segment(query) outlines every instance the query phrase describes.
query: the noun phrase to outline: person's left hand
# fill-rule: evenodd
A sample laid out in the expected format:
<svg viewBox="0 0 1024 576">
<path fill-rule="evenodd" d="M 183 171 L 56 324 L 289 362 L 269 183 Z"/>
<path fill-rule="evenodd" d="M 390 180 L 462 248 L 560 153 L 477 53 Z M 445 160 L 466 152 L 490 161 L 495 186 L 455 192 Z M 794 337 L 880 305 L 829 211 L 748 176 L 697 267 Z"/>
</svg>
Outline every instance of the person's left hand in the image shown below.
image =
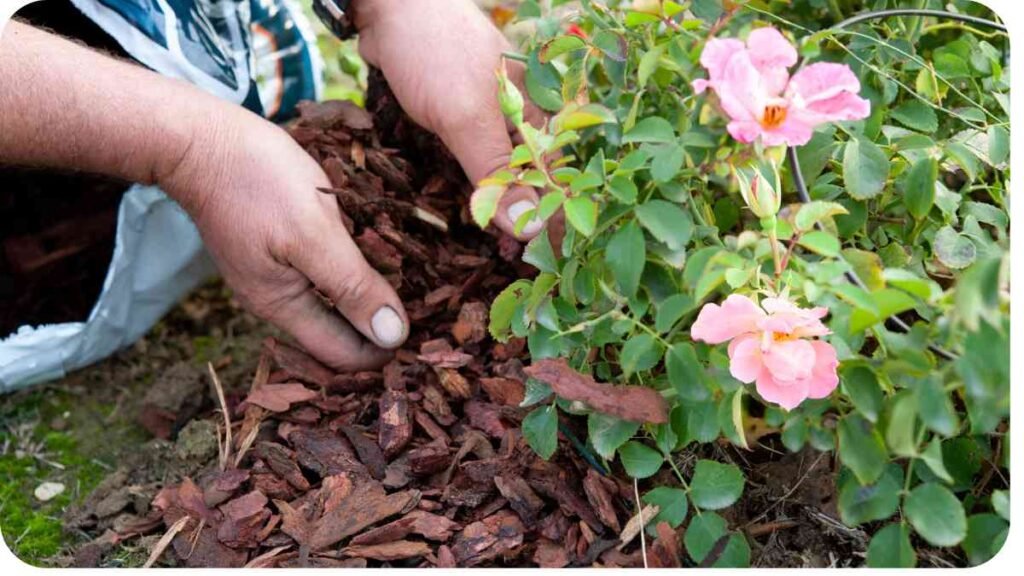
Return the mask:
<svg viewBox="0 0 1024 576">
<path fill-rule="evenodd" d="M 359 30 L 359 49 L 365 60 L 382 70 L 400 105 L 415 122 L 438 135 L 455 156 L 474 184 L 506 166 L 513 147 L 510 128 L 499 107 L 496 71 L 501 66 L 502 54 L 512 48 L 504 37 L 471 0 L 355 0 L 356 23 Z M 500 230 L 514 236 L 515 221 L 525 212 L 537 206 L 538 193 L 530 187 L 515 187 L 503 195 L 493 222 Z M 542 125 L 544 114 L 527 100 L 525 111 L 525 120 L 536 126 Z M 523 240 L 531 238 L 540 232 L 543 223 L 534 219 L 525 226 L 518 238 Z M 508 62 L 508 76 L 521 87 L 524 70 L 520 63 Z"/>
</svg>

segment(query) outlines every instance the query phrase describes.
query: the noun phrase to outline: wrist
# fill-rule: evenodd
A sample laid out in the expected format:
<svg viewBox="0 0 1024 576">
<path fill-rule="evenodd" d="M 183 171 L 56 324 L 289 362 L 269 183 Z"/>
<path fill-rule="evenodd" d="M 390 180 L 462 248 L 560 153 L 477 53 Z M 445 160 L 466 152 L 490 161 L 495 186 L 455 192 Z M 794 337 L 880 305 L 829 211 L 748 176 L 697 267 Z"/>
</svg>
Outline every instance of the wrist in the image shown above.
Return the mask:
<svg viewBox="0 0 1024 576">
<path fill-rule="evenodd" d="M 153 183 L 157 185 L 182 206 L 197 224 L 201 220 L 205 208 L 223 186 L 217 183 L 224 180 L 223 174 L 229 171 L 233 162 L 232 158 L 242 147 L 239 134 L 243 131 L 246 121 L 259 123 L 260 119 L 245 110 L 212 98 L 214 102 L 176 113 L 170 110 L 168 114 L 161 114 L 167 139 L 165 153 L 159 155 L 153 169 Z"/>
</svg>

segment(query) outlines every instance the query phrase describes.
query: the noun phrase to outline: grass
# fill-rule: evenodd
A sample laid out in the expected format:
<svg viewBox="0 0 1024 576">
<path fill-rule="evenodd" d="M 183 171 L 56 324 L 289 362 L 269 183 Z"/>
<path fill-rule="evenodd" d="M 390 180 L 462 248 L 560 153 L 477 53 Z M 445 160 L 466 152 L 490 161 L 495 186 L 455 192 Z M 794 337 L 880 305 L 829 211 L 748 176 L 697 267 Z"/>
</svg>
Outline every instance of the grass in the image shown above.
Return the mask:
<svg viewBox="0 0 1024 576">
<path fill-rule="evenodd" d="M 61 516 L 67 506 L 93 489 L 108 471 L 101 463 L 84 455 L 72 433 L 52 429 L 48 423 L 56 419 L 70 417 L 73 404 L 70 394 L 43 389 L 9 397 L 0 407 L 0 529 L 7 547 L 23 561 L 35 565 L 45 565 L 47 560 L 61 550 L 71 536 L 63 533 Z M 41 502 L 32 495 L 38 485 L 47 481 L 64 483 L 65 491 L 48 502 Z"/>
</svg>

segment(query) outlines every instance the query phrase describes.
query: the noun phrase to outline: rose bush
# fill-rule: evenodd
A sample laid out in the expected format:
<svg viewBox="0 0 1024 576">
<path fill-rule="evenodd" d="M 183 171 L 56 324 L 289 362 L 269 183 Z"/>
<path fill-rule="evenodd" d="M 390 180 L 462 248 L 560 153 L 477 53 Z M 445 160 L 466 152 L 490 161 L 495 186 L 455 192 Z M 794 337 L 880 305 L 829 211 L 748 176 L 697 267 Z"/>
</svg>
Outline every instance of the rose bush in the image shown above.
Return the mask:
<svg viewBox="0 0 1024 576">
<path fill-rule="evenodd" d="M 565 213 L 565 234 L 555 244 L 545 231 L 526 247 L 524 256 L 539 272 L 512 285 L 492 304 L 490 329 L 494 338 L 526 337 L 532 361 L 563 357 L 572 368 L 601 382 L 654 388 L 672 407 L 666 423 L 630 422 L 556 396 L 542 380 L 530 380 L 525 405 L 536 406 L 524 422 L 524 434 L 540 455 L 549 456 L 557 445 L 559 412 L 588 418 L 588 449 L 640 480 L 670 469 L 674 483 L 649 487 L 642 499 L 661 506 L 659 517 L 675 527 L 689 521 L 684 544 L 694 563 L 702 562 L 717 541 L 715 565 L 745 565 L 750 557 L 749 543 L 716 512 L 742 497 L 743 471 L 708 446 L 725 440 L 742 452 L 775 438 L 787 449 L 834 451 L 838 464 L 838 505 L 843 521 L 871 533 L 866 563 L 876 566 L 915 566 L 918 547 L 959 547 L 967 563 L 981 563 L 999 551 L 1008 529 L 1009 334 L 1008 102 L 1007 37 L 987 24 L 918 16 L 865 20 L 834 28 L 842 19 L 870 8 L 900 8 L 891 2 L 734 2 L 730 0 L 581 2 L 576 13 L 526 0 L 518 13 L 533 29 L 520 53 L 507 56 L 526 69 L 523 92 L 502 76 L 502 106 L 521 139 L 507 168 L 480 183 L 472 202 L 473 217 L 486 227 L 505 189 L 526 184 L 544 192 L 538 206 L 519 217 L 519 227 Z M 525 99 L 554 115 L 543 127 L 522 121 Z M 955 1 L 956 11 L 994 18 L 978 5 Z M 699 457 L 693 467 L 680 464 L 683 452 Z"/>
</svg>

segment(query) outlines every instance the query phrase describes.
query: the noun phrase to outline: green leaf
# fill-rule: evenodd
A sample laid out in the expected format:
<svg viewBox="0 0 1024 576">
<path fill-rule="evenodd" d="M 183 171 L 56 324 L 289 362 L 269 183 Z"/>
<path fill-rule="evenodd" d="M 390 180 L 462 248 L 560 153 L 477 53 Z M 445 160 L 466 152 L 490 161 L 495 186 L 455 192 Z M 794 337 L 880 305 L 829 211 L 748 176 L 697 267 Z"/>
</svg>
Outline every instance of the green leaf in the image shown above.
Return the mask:
<svg viewBox="0 0 1024 576">
<path fill-rule="evenodd" d="M 842 300 L 854 306 L 856 310 L 863 310 L 870 313 L 874 317 L 878 317 L 879 312 L 871 293 L 861 288 L 850 283 L 843 283 L 831 287 L 833 292 Z"/>
<path fill-rule="evenodd" d="M 573 193 L 578 194 L 585 191 L 595 189 L 603 184 L 603 180 L 600 175 L 590 172 L 584 172 L 572 178 L 570 185 L 570 189 Z"/>
<path fill-rule="evenodd" d="M 910 541 L 910 529 L 904 524 L 898 523 L 888 525 L 877 532 L 872 538 L 868 546 L 867 555 L 867 565 L 872 568 L 913 568 L 917 561 L 916 553 Z"/>
<path fill-rule="evenodd" d="M 646 247 L 643 233 L 636 221 L 630 221 L 616 231 L 608 243 L 605 253 L 605 261 L 611 270 L 623 295 L 630 299 L 637 293 L 646 260 Z"/>
<path fill-rule="evenodd" d="M 750 547 L 742 533 L 737 532 L 731 534 L 725 548 L 720 556 L 712 565 L 713 568 L 744 568 L 749 567 L 750 559 Z"/>
<path fill-rule="evenodd" d="M 991 500 L 993 508 L 1002 518 L 1008 521 L 1010 517 L 1010 496 L 1008 490 L 994 490 L 991 497 Z"/>
<path fill-rule="evenodd" d="M 629 177 L 622 175 L 615 175 L 610 180 L 608 184 L 609 191 L 618 200 L 626 204 L 634 204 L 637 198 L 638 190 L 634 182 Z"/>
<path fill-rule="evenodd" d="M 646 445 L 635 441 L 628 441 L 619 448 L 619 455 L 626 473 L 631 477 L 641 479 L 654 475 L 660 468 L 664 460 L 663 455 Z"/>
<path fill-rule="evenodd" d="M 569 130 L 578 130 L 602 124 L 614 124 L 618 122 L 614 113 L 602 105 L 591 103 L 582 105 L 571 104 L 552 119 L 552 125 L 555 133 L 560 133 Z"/>
<path fill-rule="evenodd" d="M 699 362 L 692 345 L 686 342 L 681 342 L 674 345 L 666 352 L 665 363 L 670 383 L 677 392 L 681 400 L 688 401 L 703 401 L 709 397 L 709 391 L 703 381 L 704 369 Z"/>
<path fill-rule="evenodd" d="M 623 345 L 620 355 L 620 364 L 623 374 L 627 378 L 634 373 L 651 369 L 661 360 L 662 352 L 658 343 L 652 335 L 645 332 L 631 337 Z"/>
<path fill-rule="evenodd" d="M 816 224 L 826 219 L 835 216 L 848 214 L 848 210 L 842 205 L 838 203 L 815 200 L 801 206 L 794 220 L 794 224 L 798 232 L 805 232 L 814 228 Z"/>
<path fill-rule="evenodd" d="M 942 290 L 937 283 L 930 279 L 923 278 L 907 270 L 896 268 L 885 268 L 883 276 L 886 283 L 911 294 L 927 302 L 941 295 Z"/>
<path fill-rule="evenodd" d="M 552 88 L 544 85 L 544 81 L 539 76 L 545 73 L 535 69 L 531 60 L 525 75 L 524 82 L 527 93 L 532 101 L 539 107 L 548 112 L 557 112 L 561 110 L 563 106 L 563 101 L 559 92 Z M 537 67 L 544 66 L 537 61 Z M 536 56 L 532 57 L 535 61 Z"/>
<path fill-rule="evenodd" d="M 625 133 L 622 138 L 622 144 L 645 143 L 674 143 L 676 139 L 675 131 L 671 124 L 665 119 L 657 116 L 653 116 L 642 119 L 630 130 Z"/>
<path fill-rule="evenodd" d="M 660 333 L 667 333 L 685 313 L 693 307 L 693 302 L 692 297 L 687 294 L 674 294 L 657 305 L 657 310 L 655 320 L 655 330 Z"/>
<path fill-rule="evenodd" d="M 946 266 L 953 269 L 962 269 L 973 263 L 977 255 L 976 245 L 967 237 L 959 233 L 951 226 L 946 225 L 937 231 L 933 240 L 933 250 L 937 259 Z"/>
<path fill-rule="evenodd" d="M 687 551 L 696 564 L 702 564 L 721 539 L 727 538 L 725 547 L 711 565 L 716 568 L 741 567 L 749 567 L 750 557 L 750 549 L 742 533 L 728 533 L 725 520 L 715 513 L 711 512 L 706 512 L 692 518 L 685 532 L 684 541 Z"/>
<path fill-rule="evenodd" d="M 563 192 L 559 190 L 555 190 L 544 194 L 541 198 L 536 211 L 536 216 L 543 220 L 546 220 L 555 214 L 565 201 L 565 196 Z"/>
<path fill-rule="evenodd" d="M 841 379 L 843 390 L 853 403 L 855 408 L 872 423 L 876 422 L 881 411 L 884 399 L 876 374 L 869 366 L 856 366 L 845 370 L 841 374 Z"/>
<path fill-rule="evenodd" d="M 996 515 L 987 513 L 972 515 L 967 521 L 967 535 L 962 544 L 962 548 L 967 554 L 970 565 L 976 566 L 984 563 L 991 559 L 998 553 L 1005 543 L 1009 526 L 1008 522 Z"/>
<path fill-rule="evenodd" d="M 518 407 L 529 407 L 549 398 L 553 392 L 549 385 L 533 378 L 526 378 L 524 398 Z"/>
<path fill-rule="evenodd" d="M 651 164 L 650 171 L 652 179 L 656 182 L 661 183 L 669 182 L 678 174 L 683 165 L 685 153 L 684 148 L 677 144 L 659 145 L 654 151 Z"/>
<path fill-rule="evenodd" d="M 593 235 L 597 223 L 598 209 L 593 200 L 586 196 L 578 196 L 567 199 L 564 204 L 566 218 L 575 229 L 585 236 L 589 236 Z"/>
<path fill-rule="evenodd" d="M 558 263 L 553 251 L 551 243 L 548 237 L 547 230 L 543 230 L 542 232 L 528 243 L 524 251 L 522 259 L 525 262 L 532 265 L 542 272 L 554 274 L 558 274 Z"/>
<path fill-rule="evenodd" d="M 638 86 L 642 87 L 646 86 L 648 81 L 651 76 L 657 69 L 660 59 L 668 44 L 662 44 L 651 49 L 644 53 L 639 62 L 637 72 L 637 78 Z"/>
<path fill-rule="evenodd" d="M 717 404 L 712 400 L 687 403 L 684 407 L 684 412 L 686 416 L 687 428 L 686 433 L 688 438 L 700 442 L 712 442 L 718 437 L 720 430 L 720 425 L 717 412 Z"/>
<path fill-rule="evenodd" d="M 607 460 L 614 457 L 616 450 L 636 433 L 640 426 L 639 422 L 632 422 L 619 419 L 612 416 L 594 412 L 588 415 L 588 433 L 589 439 L 597 453 Z"/>
<path fill-rule="evenodd" d="M 538 54 L 539 59 L 541 63 L 548 63 L 553 59 L 563 54 L 584 48 L 586 44 L 582 39 L 577 36 L 571 35 L 565 35 L 550 40 L 541 47 Z"/>
<path fill-rule="evenodd" d="M 472 195 L 470 201 L 470 210 L 475 223 L 481 228 L 486 228 L 493 218 L 496 213 L 500 199 L 507 188 L 502 185 L 488 185 L 477 188 Z"/>
<path fill-rule="evenodd" d="M 554 453 L 557 447 L 558 421 L 557 409 L 554 404 L 533 409 L 522 421 L 522 428 L 523 436 L 534 451 L 545 460 L 549 459 Z"/>
<path fill-rule="evenodd" d="M 628 45 L 626 39 L 619 33 L 609 30 L 599 30 L 593 35 L 592 44 L 608 58 L 616 62 L 625 62 L 628 52 Z"/>
<path fill-rule="evenodd" d="M 919 415 L 925 426 L 934 432 L 946 437 L 953 436 L 959 428 L 959 419 L 948 393 L 944 390 L 941 380 L 933 375 L 921 379 L 915 389 L 917 400 Z"/>
<path fill-rule="evenodd" d="M 732 395 L 732 399 L 728 402 L 722 401 L 721 408 L 724 413 L 728 412 L 728 418 L 723 420 L 721 426 L 725 435 L 735 444 L 745 449 L 749 449 L 745 433 L 744 422 L 744 408 L 743 401 L 744 389 L 741 385 Z"/>
<path fill-rule="evenodd" d="M 967 521 L 962 504 L 949 490 L 936 483 L 924 483 L 915 488 L 906 498 L 903 509 L 909 521 L 920 536 L 934 546 L 953 546 L 962 541 L 967 534 Z"/>
<path fill-rule="evenodd" d="M 990 325 L 999 327 L 1004 317 L 1000 309 L 1000 298 L 1002 258 L 997 256 L 979 261 L 964 272 L 957 285 L 954 299 L 956 314 L 967 329 L 972 332 L 978 331 L 981 326 L 980 321 L 984 319 Z"/>
<path fill-rule="evenodd" d="M 844 153 L 843 162 L 843 174 L 848 194 L 855 199 L 862 200 L 877 196 L 883 189 L 887 180 L 890 168 L 890 161 L 883 151 L 871 141 L 860 136 L 847 142 Z"/>
<path fill-rule="evenodd" d="M 699 565 L 712 549 L 717 541 L 727 533 L 727 522 L 715 512 L 705 512 L 699 515 L 692 517 L 684 535 L 684 544 L 692 560 Z"/>
<path fill-rule="evenodd" d="M 800 414 L 793 414 L 784 424 L 781 437 L 784 446 L 791 452 L 799 452 L 807 441 L 809 435 L 809 431 L 806 418 Z"/>
<path fill-rule="evenodd" d="M 799 238 L 798 243 L 802 246 L 818 254 L 829 257 L 834 257 L 839 255 L 840 251 L 840 241 L 833 235 L 824 231 L 815 230 L 806 233 Z"/>
<path fill-rule="evenodd" d="M 849 329 L 852 333 L 857 333 L 887 318 L 911 309 L 915 307 L 916 303 L 914 299 L 903 291 L 891 288 L 886 288 L 870 293 L 870 296 L 874 305 L 874 311 L 859 309 L 853 311 L 850 316 Z"/>
<path fill-rule="evenodd" d="M 653 526 L 662 521 L 668 522 L 672 528 L 677 528 L 686 518 L 688 511 L 688 502 L 686 492 L 680 489 L 668 487 L 657 487 L 645 494 L 642 499 L 645 503 L 657 505 L 660 509 L 659 513 L 652 521 Z"/>
<path fill-rule="evenodd" d="M 924 218 L 930 212 L 935 200 L 936 188 L 936 182 L 938 178 L 938 163 L 932 158 L 923 158 L 914 164 L 908 173 L 904 182 L 904 202 L 909 213 L 917 220 Z"/>
<path fill-rule="evenodd" d="M 883 276 L 883 264 L 879 255 L 870 251 L 850 248 L 852 249 L 843 249 L 843 257 L 853 266 L 854 271 L 866 286 L 869 291 L 874 291 L 879 290 L 885 287 Z"/>
<path fill-rule="evenodd" d="M 935 132 L 938 127 L 938 118 L 933 108 L 917 99 L 905 102 L 890 112 L 890 116 L 905 126 L 917 131 L 930 134 Z"/>
<path fill-rule="evenodd" d="M 886 441 L 893 453 L 899 456 L 911 457 L 917 455 L 917 448 L 915 438 L 915 426 L 917 419 L 917 403 L 912 393 L 905 391 L 895 396 L 891 403 L 891 412 L 888 419 L 888 426 L 886 430 Z"/>
<path fill-rule="evenodd" d="M 531 290 L 532 284 L 529 280 L 517 280 L 504 289 L 494 300 L 490 308 L 489 331 L 492 337 L 501 342 L 507 341 L 512 318 L 519 305 L 526 300 Z"/>
<path fill-rule="evenodd" d="M 744 477 L 739 468 L 731 464 L 724 464 L 711 460 L 698 460 L 690 485 L 691 490 L 690 495 L 692 502 L 696 507 L 706 510 L 715 510 L 727 507 L 734 503 L 742 495 L 744 484 Z"/>
<path fill-rule="evenodd" d="M 838 426 L 839 454 L 842 462 L 852 470 L 861 484 L 871 484 L 878 480 L 883 472 L 888 461 L 888 454 L 882 437 L 872 424 L 862 417 L 855 414 L 850 414 L 840 421 Z"/>
<path fill-rule="evenodd" d="M 1007 129 L 1000 126 L 990 126 L 988 133 L 988 149 L 987 151 L 990 163 L 994 166 L 1000 166 L 1009 159 L 1009 133 Z"/>
<path fill-rule="evenodd" d="M 636 214 L 642 225 L 656 238 L 667 245 L 672 250 L 677 250 L 685 246 L 689 241 L 693 232 L 693 222 L 691 216 L 673 203 L 662 200 L 654 199 L 646 202 L 636 208 Z"/>
<path fill-rule="evenodd" d="M 897 511 L 903 486 L 904 474 L 902 468 L 897 464 L 889 464 L 886 471 L 875 484 L 861 485 L 853 474 L 848 473 L 840 476 L 838 508 L 843 521 L 851 527 L 868 522 L 884 520 L 890 517 Z"/>
<path fill-rule="evenodd" d="M 937 477 L 948 483 L 953 484 L 953 479 L 945 467 L 941 441 L 937 438 L 930 443 L 926 449 L 922 451 L 919 457 Z"/>
</svg>

